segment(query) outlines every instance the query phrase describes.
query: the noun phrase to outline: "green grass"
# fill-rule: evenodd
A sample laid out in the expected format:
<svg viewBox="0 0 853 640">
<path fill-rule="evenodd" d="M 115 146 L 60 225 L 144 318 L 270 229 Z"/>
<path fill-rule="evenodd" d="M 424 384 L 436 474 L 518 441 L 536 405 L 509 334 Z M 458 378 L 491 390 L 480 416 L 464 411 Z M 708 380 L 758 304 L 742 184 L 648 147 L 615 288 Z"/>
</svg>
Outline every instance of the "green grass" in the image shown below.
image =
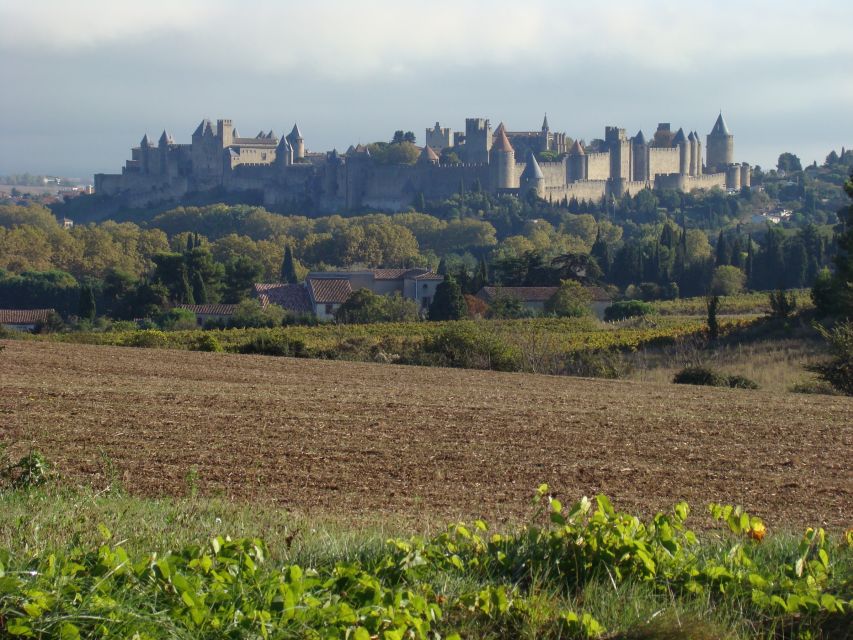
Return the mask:
<svg viewBox="0 0 853 640">
<path fill-rule="evenodd" d="M 803 548 L 800 535 L 771 531 L 760 544 L 748 538 L 735 516 L 733 530 L 704 532 L 693 542 L 675 512 L 654 524 L 611 511 L 606 501 L 585 516 L 573 515 L 540 492 L 541 499 L 527 526 L 508 531 L 492 531 L 476 525 L 411 532 L 398 523 L 384 521 L 372 526 L 353 525 L 342 513 L 321 518 L 285 512 L 263 502 L 251 504 L 197 498 L 150 500 L 107 491 L 51 486 L 36 489 L 0 492 L 0 638 L 25 628 L 35 637 L 175 637 L 180 638 L 265 637 L 438 638 L 457 633 L 466 638 L 564 638 L 597 636 L 599 630 L 609 638 L 836 638 L 849 622 L 853 580 L 853 551 L 838 538 L 807 550 L 806 572 L 816 576 L 820 591 L 846 602 L 847 613 L 830 613 L 820 607 L 793 614 L 755 604 L 750 594 L 750 573 L 779 581 L 779 587 L 761 587 L 778 594 L 807 588 L 798 578 L 783 588 Z M 719 565 L 732 573 L 730 579 L 714 580 L 702 572 Z M 689 589 L 688 567 L 699 571 L 701 588 Z M 817 549 L 826 549 L 828 570 L 822 573 L 816 561 Z M 639 560 L 642 548 L 652 555 L 655 571 Z M 664 527 L 671 527 L 675 548 L 665 547 Z"/>
</svg>

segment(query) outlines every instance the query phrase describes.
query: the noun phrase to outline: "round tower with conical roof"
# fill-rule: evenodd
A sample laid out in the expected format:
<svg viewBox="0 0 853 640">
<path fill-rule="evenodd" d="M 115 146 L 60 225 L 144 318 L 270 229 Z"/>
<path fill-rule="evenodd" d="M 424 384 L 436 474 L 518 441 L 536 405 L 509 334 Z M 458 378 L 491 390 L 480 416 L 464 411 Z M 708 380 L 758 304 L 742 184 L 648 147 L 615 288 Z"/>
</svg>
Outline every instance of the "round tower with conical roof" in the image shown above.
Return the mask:
<svg viewBox="0 0 853 640">
<path fill-rule="evenodd" d="M 494 187 L 497 189 L 509 189 L 514 187 L 515 175 L 515 152 L 507 137 L 504 125 L 501 123 L 497 129 L 494 142 L 490 151 L 490 169 L 492 173 Z"/>
<path fill-rule="evenodd" d="M 633 181 L 646 182 L 649 178 L 649 149 L 643 133 L 641 129 L 632 140 L 633 170 Z"/>
<path fill-rule="evenodd" d="M 673 139 L 672 146 L 679 149 L 679 174 L 684 175 L 689 175 L 689 144 L 687 138 L 684 133 L 682 128 L 679 129 Z"/>
<path fill-rule="evenodd" d="M 688 136 L 688 158 L 689 160 L 688 165 L 689 175 L 694 176 L 696 175 L 697 152 L 696 143 L 696 135 L 691 131 Z"/>
<path fill-rule="evenodd" d="M 305 155 L 304 139 L 296 123 L 287 138 L 293 149 L 294 160 L 299 160 L 304 159 Z"/>
<path fill-rule="evenodd" d="M 418 164 L 422 165 L 435 166 L 439 164 L 439 157 L 429 145 L 425 145 L 417 161 Z"/>
<path fill-rule="evenodd" d="M 539 198 L 545 198 L 545 180 L 544 175 L 533 152 L 529 150 L 526 165 L 520 177 L 520 195 L 524 196 L 531 191 L 534 191 Z"/>
<path fill-rule="evenodd" d="M 586 180 L 588 176 L 587 171 L 587 158 L 583 146 L 579 140 L 575 140 L 569 152 L 567 160 L 567 182 L 573 182 Z"/>
<path fill-rule="evenodd" d="M 706 143 L 707 163 L 708 170 L 712 172 L 722 172 L 726 170 L 726 167 L 734 162 L 734 147 L 733 136 L 730 132 L 723 118 L 722 113 L 720 113 L 710 133 L 708 134 Z"/>
<path fill-rule="evenodd" d="M 292 146 L 285 135 L 282 135 L 277 146 L 275 162 L 279 166 L 284 167 L 292 165 L 294 160 L 293 156 L 294 154 Z"/>
</svg>

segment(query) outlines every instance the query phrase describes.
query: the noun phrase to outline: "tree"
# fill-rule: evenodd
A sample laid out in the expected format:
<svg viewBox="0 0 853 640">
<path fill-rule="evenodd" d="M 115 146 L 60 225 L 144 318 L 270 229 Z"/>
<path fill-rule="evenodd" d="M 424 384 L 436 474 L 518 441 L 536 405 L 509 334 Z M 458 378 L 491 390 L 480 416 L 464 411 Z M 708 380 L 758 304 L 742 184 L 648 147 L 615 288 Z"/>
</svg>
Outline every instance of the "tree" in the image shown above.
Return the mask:
<svg viewBox="0 0 853 640">
<path fill-rule="evenodd" d="M 83 285 L 80 290 L 80 297 L 78 309 L 78 316 L 82 319 L 93 321 L 96 317 L 96 303 L 93 288 L 88 285 Z"/>
<path fill-rule="evenodd" d="M 831 331 L 817 324 L 816 328 L 829 346 L 832 358 L 827 362 L 807 367 L 812 371 L 816 372 L 820 378 L 827 382 L 839 391 L 847 395 L 853 396 L 853 322 L 848 320 L 835 326 Z"/>
<path fill-rule="evenodd" d="M 545 304 L 545 312 L 560 317 L 581 317 L 591 314 L 590 306 L 592 299 L 590 292 L 580 283 L 575 280 L 562 280 L 558 290 Z"/>
<path fill-rule="evenodd" d="M 785 153 L 780 154 L 777 164 L 777 169 L 788 173 L 793 172 L 802 171 L 802 167 L 800 159 L 795 155 L 786 151 Z"/>
<path fill-rule="evenodd" d="M 528 317 L 532 314 L 525 306 L 522 300 L 516 296 L 503 293 L 499 288 L 495 297 L 489 306 L 487 317 L 499 319 L 512 319 Z"/>
<path fill-rule="evenodd" d="M 574 253 L 568 253 L 555 257 L 551 262 L 551 266 L 557 268 L 561 277 L 589 283 L 596 282 L 601 278 L 603 274 L 595 259 L 586 254 Z"/>
<path fill-rule="evenodd" d="M 713 273 L 711 286 L 711 290 L 714 295 L 723 295 L 728 296 L 737 294 L 742 292 L 746 278 L 744 273 L 736 267 L 729 265 L 717 266 Z"/>
<path fill-rule="evenodd" d="M 335 313 L 335 320 L 340 323 L 365 324 L 385 321 L 385 313 L 383 297 L 374 293 L 368 289 L 362 288 L 352 293 L 343 304 L 342 303 Z"/>
<path fill-rule="evenodd" d="M 284 255 L 280 275 L 282 282 L 293 284 L 298 282 L 291 245 L 287 244 L 285 247 Z"/>
<path fill-rule="evenodd" d="M 230 322 L 231 326 L 239 328 L 247 328 L 276 327 L 281 325 L 285 316 L 285 312 L 283 308 L 274 304 L 269 304 L 262 306 L 259 301 L 252 299 L 247 299 L 238 303 L 232 316 Z"/>
<path fill-rule="evenodd" d="M 834 260 L 835 272 L 830 278 L 826 272 L 819 273 L 812 292 L 812 297 L 819 313 L 824 315 L 835 314 L 846 316 L 853 314 L 853 204 L 837 212 L 840 222 L 840 229 L 835 239 L 837 250 Z M 846 181 L 845 190 L 848 196 L 853 200 L 853 172 L 851 178 Z"/>
<path fill-rule="evenodd" d="M 466 317 L 467 313 L 467 307 L 460 286 L 452 276 L 447 276 L 444 281 L 437 286 L 434 298 L 429 308 L 429 319 L 434 321 L 453 320 L 457 320 Z"/>
<path fill-rule="evenodd" d="M 192 280 L 192 287 L 194 302 L 199 305 L 208 303 L 207 289 L 203 278 L 200 272 L 194 270 Z"/>
<path fill-rule="evenodd" d="M 254 283 L 257 282 L 263 272 L 263 266 L 259 263 L 247 257 L 238 257 L 230 260 L 226 263 L 225 268 L 226 301 L 233 303 L 238 303 L 246 297 Z"/>
<path fill-rule="evenodd" d="M 720 301 L 718 295 L 713 295 L 707 299 L 707 322 L 709 338 L 714 343 L 719 337 L 719 325 L 717 315 Z"/>
</svg>

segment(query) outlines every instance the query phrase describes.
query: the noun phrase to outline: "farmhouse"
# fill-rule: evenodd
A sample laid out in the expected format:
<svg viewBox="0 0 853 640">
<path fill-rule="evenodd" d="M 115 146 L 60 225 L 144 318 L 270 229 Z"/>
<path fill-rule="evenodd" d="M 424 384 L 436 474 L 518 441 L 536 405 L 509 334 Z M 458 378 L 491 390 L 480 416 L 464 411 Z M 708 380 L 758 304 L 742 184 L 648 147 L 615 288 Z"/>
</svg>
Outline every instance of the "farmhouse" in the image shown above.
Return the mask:
<svg viewBox="0 0 853 640">
<path fill-rule="evenodd" d="M 203 304 L 199 305 L 189 304 L 179 304 L 178 308 L 189 310 L 196 315 L 197 324 L 202 327 L 209 321 L 227 323 L 233 315 L 237 306 L 236 304 Z"/>
<path fill-rule="evenodd" d="M 503 287 L 485 286 L 475 296 L 490 305 L 497 299 L 503 297 L 519 300 L 529 311 L 540 314 L 544 312 L 546 303 L 555 295 L 559 288 L 555 286 L 525 287 Z M 591 297 L 591 309 L 599 319 L 603 319 L 605 309 L 612 303 L 612 298 L 602 287 L 589 286 L 585 288 Z"/>
<path fill-rule="evenodd" d="M 48 320 L 51 315 L 55 313 L 55 309 L 0 309 L 0 326 L 7 329 L 22 331 L 33 331 L 42 323 Z"/>
<path fill-rule="evenodd" d="M 405 298 L 417 301 L 422 310 L 426 310 L 432 302 L 437 285 L 443 281 L 443 277 L 426 268 L 375 269 L 348 271 L 310 272 L 303 284 L 265 283 L 256 283 L 253 288 L 253 294 L 263 305 L 273 303 L 296 315 L 314 314 L 319 320 L 331 320 L 338 309 L 354 291 L 365 288 L 379 295 L 392 295 L 396 293 Z"/>
</svg>

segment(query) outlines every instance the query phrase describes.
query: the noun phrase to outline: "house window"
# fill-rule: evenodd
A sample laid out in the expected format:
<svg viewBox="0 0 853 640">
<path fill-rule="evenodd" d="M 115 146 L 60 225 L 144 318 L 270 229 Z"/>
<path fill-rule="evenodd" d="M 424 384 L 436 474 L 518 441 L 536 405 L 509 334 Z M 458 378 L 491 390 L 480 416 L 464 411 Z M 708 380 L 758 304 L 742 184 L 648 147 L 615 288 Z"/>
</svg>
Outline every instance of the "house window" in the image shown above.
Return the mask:
<svg viewBox="0 0 853 640">
<path fill-rule="evenodd" d="M 431 304 L 431 297 L 429 296 L 424 296 L 422 299 L 422 308 L 428 308 Z"/>
<path fill-rule="evenodd" d="M 422 286 L 423 290 L 428 290 L 429 285 L 426 283 L 425 282 Z"/>
<path fill-rule="evenodd" d="M 326 304 L 325 307 L 325 312 L 328 316 L 329 315 L 333 314 L 335 310 L 334 308 L 334 304 Z"/>
</svg>

